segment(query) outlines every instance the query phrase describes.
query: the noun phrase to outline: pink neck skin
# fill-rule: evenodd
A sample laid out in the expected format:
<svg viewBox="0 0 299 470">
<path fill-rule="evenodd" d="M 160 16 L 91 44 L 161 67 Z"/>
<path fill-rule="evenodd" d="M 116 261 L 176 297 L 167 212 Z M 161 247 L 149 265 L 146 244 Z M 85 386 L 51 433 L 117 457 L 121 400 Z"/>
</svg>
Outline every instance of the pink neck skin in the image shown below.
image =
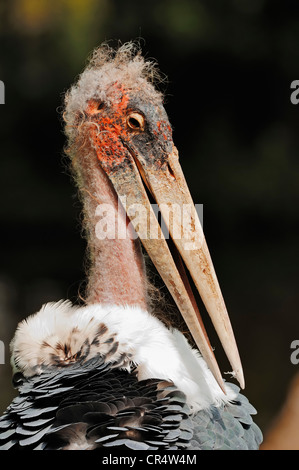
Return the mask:
<svg viewBox="0 0 299 470">
<path fill-rule="evenodd" d="M 138 305 L 142 308 L 147 309 L 146 294 L 146 279 L 144 263 L 139 239 L 134 239 L 128 236 L 124 239 L 118 239 L 118 230 L 124 233 L 124 224 L 128 227 L 129 221 L 123 209 L 118 215 L 118 198 L 108 178 L 100 166 L 95 154 L 91 151 L 86 155 L 78 155 L 73 159 L 79 178 L 79 186 L 84 202 L 84 213 L 85 225 L 87 232 L 90 261 L 89 277 L 86 295 L 86 304 L 92 304 L 96 303 L 126 305 Z M 97 235 L 97 226 L 101 220 L 100 214 L 101 208 L 100 204 L 107 204 L 115 209 L 115 214 L 112 218 L 112 228 L 115 220 L 115 239 L 100 239 Z"/>
</svg>

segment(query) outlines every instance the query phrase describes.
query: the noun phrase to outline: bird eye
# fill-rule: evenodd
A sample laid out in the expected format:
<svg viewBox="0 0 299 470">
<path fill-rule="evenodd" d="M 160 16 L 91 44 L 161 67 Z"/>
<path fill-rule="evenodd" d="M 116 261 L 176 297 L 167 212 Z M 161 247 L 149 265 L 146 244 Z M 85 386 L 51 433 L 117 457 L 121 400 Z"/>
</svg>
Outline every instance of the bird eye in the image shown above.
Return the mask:
<svg viewBox="0 0 299 470">
<path fill-rule="evenodd" d="M 130 113 L 127 118 L 127 123 L 130 128 L 131 129 L 137 131 L 143 131 L 145 126 L 145 120 L 143 116 L 141 114 L 137 113 L 133 112 L 135 113 Z"/>
<path fill-rule="evenodd" d="M 103 102 L 99 102 L 98 106 L 97 107 L 98 112 L 99 111 L 105 107 L 103 106 L 105 106 Z"/>
</svg>

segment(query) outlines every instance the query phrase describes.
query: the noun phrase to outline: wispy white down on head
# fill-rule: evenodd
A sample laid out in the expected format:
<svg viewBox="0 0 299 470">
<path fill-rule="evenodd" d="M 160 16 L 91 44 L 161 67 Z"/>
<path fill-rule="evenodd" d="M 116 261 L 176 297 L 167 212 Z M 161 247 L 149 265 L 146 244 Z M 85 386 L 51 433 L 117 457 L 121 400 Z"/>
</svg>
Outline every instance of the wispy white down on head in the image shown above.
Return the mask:
<svg viewBox="0 0 299 470">
<path fill-rule="evenodd" d="M 154 61 L 144 59 L 138 44 L 133 42 L 129 42 L 124 44 L 115 50 L 105 43 L 95 49 L 88 64 L 75 83 L 65 95 L 65 108 L 63 116 L 66 123 L 65 131 L 71 146 L 73 141 L 76 137 L 81 124 L 86 122 L 86 116 L 84 113 L 87 104 L 90 99 L 98 100 L 110 106 L 111 102 L 116 103 L 118 98 L 121 99 L 121 92 L 117 98 L 113 85 L 117 84 L 131 90 L 135 90 L 147 100 L 153 103 L 162 103 L 162 94 L 153 87 L 152 83 L 162 79 Z"/>
<path fill-rule="evenodd" d="M 97 354 L 107 355 L 111 363 L 118 361 L 119 357 L 128 357 L 124 363 L 126 368 L 130 369 L 130 364 L 137 366 L 138 380 L 153 378 L 170 380 L 186 395 L 188 404 L 194 412 L 214 404 L 216 406 L 235 398 L 235 393 L 226 385 L 226 395 L 222 392 L 198 351 L 193 350 L 183 335 L 177 329 L 167 329 L 165 325 L 146 311 L 137 306 L 125 306 L 96 304 L 77 308 L 67 301 L 44 305 L 40 311 L 19 324 L 11 346 L 13 368 L 28 376 L 41 373 L 50 366 L 66 366 L 75 362 L 84 355 L 87 360 Z M 112 349 L 111 342 L 118 347 Z"/>
</svg>

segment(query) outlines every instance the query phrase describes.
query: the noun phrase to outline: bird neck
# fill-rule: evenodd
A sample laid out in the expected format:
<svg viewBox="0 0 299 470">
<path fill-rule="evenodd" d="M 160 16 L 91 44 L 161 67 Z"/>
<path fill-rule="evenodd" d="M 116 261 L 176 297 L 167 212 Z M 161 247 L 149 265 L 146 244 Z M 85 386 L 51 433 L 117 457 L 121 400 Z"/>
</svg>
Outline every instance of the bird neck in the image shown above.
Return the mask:
<svg viewBox="0 0 299 470">
<path fill-rule="evenodd" d="M 89 258 L 90 262 L 86 298 L 87 305 L 96 303 L 122 305 L 138 305 L 142 308 L 147 308 L 145 267 L 140 243 L 120 202 L 108 178 L 102 169 L 94 152 L 90 151 L 85 155 L 80 154 L 74 157 L 73 163 L 83 201 L 84 211 L 84 224 L 87 237 Z"/>
</svg>

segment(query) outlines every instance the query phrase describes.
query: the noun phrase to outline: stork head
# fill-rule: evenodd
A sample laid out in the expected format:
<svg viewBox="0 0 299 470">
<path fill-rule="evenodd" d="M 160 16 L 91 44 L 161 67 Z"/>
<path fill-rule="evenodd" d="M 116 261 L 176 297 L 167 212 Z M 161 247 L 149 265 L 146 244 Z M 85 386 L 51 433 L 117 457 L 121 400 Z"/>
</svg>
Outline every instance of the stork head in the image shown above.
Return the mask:
<svg viewBox="0 0 299 470">
<path fill-rule="evenodd" d="M 66 96 L 66 111 L 64 115 L 66 122 L 66 132 L 69 138 L 69 142 L 78 146 L 80 139 L 88 137 L 96 151 L 100 164 L 111 171 L 116 171 L 117 168 L 125 169 L 126 157 L 128 153 L 152 159 L 155 164 L 162 166 L 167 166 L 167 157 L 173 150 L 172 132 L 167 115 L 163 106 L 163 95 L 156 90 L 151 82 L 157 75 L 155 64 L 145 61 L 133 43 L 129 43 L 118 49 L 115 54 L 107 45 L 102 46 L 95 51 L 88 66 L 79 79 L 76 85 L 72 87 Z"/>
<path fill-rule="evenodd" d="M 96 155 L 99 167 L 105 172 L 143 244 L 174 299 L 194 339 L 220 386 L 224 389 L 220 372 L 198 310 L 185 270 L 187 268 L 212 320 L 234 372 L 242 387 L 244 383 L 242 368 L 231 325 L 198 217 L 178 160 L 178 153 L 173 143 L 171 127 L 164 107 L 162 94 L 156 90 L 153 84 L 157 74 L 155 64 L 145 61 L 136 45 L 128 42 L 115 51 L 105 44 L 97 49 L 77 82 L 66 95 L 64 116 L 69 144 L 69 153 L 72 158 L 87 158 L 90 154 Z M 146 187 L 158 204 L 175 248 L 170 250 L 149 202 Z M 136 218 L 136 204 L 139 210 Z"/>
</svg>

